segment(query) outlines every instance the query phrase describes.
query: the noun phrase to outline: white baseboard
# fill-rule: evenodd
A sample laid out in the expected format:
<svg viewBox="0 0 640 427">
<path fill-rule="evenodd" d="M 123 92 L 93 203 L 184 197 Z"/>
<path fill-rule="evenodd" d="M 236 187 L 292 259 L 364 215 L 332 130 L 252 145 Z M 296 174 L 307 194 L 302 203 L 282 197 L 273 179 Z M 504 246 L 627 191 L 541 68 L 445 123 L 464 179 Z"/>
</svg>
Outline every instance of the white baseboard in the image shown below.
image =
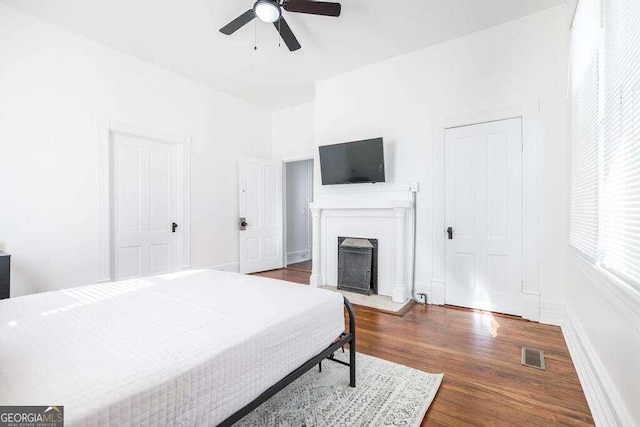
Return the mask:
<svg viewBox="0 0 640 427">
<path fill-rule="evenodd" d="M 321 275 L 316 275 L 312 274 L 310 277 L 310 286 L 314 287 L 318 287 L 326 285 L 325 284 Z"/>
<path fill-rule="evenodd" d="M 287 264 L 297 263 L 310 260 L 311 258 L 310 250 L 305 250 L 301 251 L 289 252 L 287 254 Z"/>
<path fill-rule="evenodd" d="M 541 313 L 541 309 L 540 294 L 536 292 L 528 292 L 523 290 L 521 296 L 521 316 L 525 319 L 538 322 L 540 321 Z"/>
<path fill-rule="evenodd" d="M 564 303 L 555 301 L 540 301 L 539 307 L 539 321 L 540 323 L 558 326 L 562 326 L 566 316 L 565 305 Z"/>
<path fill-rule="evenodd" d="M 431 303 L 438 305 L 445 305 L 445 284 L 442 282 L 432 281 L 431 286 Z"/>
<path fill-rule="evenodd" d="M 414 297 L 419 298 L 417 294 L 423 293 L 427 295 L 427 302 L 431 304 L 431 290 L 430 286 L 424 283 L 415 282 L 415 286 L 414 291 L 416 295 Z"/>
<path fill-rule="evenodd" d="M 440 282 L 433 282 L 429 284 L 421 282 L 416 282 L 414 292 L 415 290 L 415 297 L 419 298 L 417 294 L 423 293 L 427 295 L 427 303 L 435 305 L 444 305 L 444 284 Z"/>
<path fill-rule="evenodd" d="M 631 418 L 622 404 L 615 387 L 575 315 L 568 306 L 563 309 L 565 314 L 560 322 L 563 334 L 595 423 L 599 426 L 622 426 L 633 425 Z M 546 319 L 550 321 L 556 320 L 559 312 L 557 305 L 554 310 L 551 305 L 546 305 Z"/>
<path fill-rule="evenodd" d="M 206 267 L 209 269 L 219 270 L 223 271 L 238 272 L 240 271 L 239 266 L 239 262 L 233 262 L 235 263 L 221 264 L 221 265 Z"/>
</svg>

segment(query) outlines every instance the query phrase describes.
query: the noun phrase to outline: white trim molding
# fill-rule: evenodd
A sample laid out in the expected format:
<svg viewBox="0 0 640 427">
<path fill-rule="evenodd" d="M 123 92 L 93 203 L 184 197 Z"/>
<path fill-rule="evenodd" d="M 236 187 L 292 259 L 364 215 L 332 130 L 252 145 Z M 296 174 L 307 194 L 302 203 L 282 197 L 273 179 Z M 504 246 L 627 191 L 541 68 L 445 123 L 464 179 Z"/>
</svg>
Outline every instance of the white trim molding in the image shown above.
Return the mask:
<svg viewBox="0 0 640 427">
<path fill-rule="evenodd" d="M 540 322 L 541 306 L 540 295 L 538 292 L 534 292 L 526 291 L 524 288 L 521 292 L 521 316 L 525 319 L 536 321 Z"/>
<path fill-rule="evenodd" d="M 432 283 L 441 283 L 446 293 L 445 260 L 445 183 L 445 146 L 445 130 L 450 128 L 521 117 L 522 124 L 523 151 L 522 155 L 523 169 L 523 275 L 522 300 L 522 318 L 538 322 L 540 318 L 540 302 L 538 274 L 539 253 L 539 234 L 538 230 L 539 216 L 539 190 L 538 186 L 539 170 L 539 137 L 538 133 L 540 108 L 538 98 L 526 101 L 474 111 L 434 116 L 432 120 L 432 141 L 433 205 L 432 276 Z"/>
<path fill-rule="evenodd" d="M 289 153 L 283 156 L 279 159 L 284 163 L 289 163 L 299 161 L 310 160 L 314 160 L 314 156 L 315 152 L 314 150 L 304 150 L 297 152 L 293 153 Z"/>
<path fill-rule="evenodd" d="M 596 425 L 609 426 L 622 426 L 633 425 L 631 418 L 624 406 L 614 385 L 599 357 L 573 311 L 570 307 L 561 302 L 555 301 L 540 301 L 540 323 L 560 326 L 588 404 Z"/>
<path fill-rule="evenodd" d="M 442 282 L 432 281 L 430 287 L 427 286 L 429 285 L 416 283 L 416 292 L 423 292 L 427 294 L 427 303 L 435 305 L 445 305 L 445 284 Z"/>
<path fill-rule="evenodd" d="M 545 324 L 557 326 L 562 326 L 566 316 L 565 305 L 564 303 L 555 301 L 540 301 L 540 317 L 539 322 Z"/>
<path fill-rule="evenodd" d="M 393 207 L 392 209 L 395 226 L 394 241 L 395 239 L 394 246 L 395 259 L 394 270 L 394 286 L 392 296 L 392 301 L 396 303 L 403 303 L 407 301 L 407 292 L 408 294 L 407 283 L 405 273 L 405 259 L 404 255 L 405 251 L 405 228 L 407 207 Z"/>
<path fill-rule="evenodd" d="M 494 121 L 511 119 L 539 113 L 539 99 L 532 99 L 527 101 L 481 109 L 475 111 L 471 111 L 442 115 L 435 115 L 432 120 L 432 129 L 437 130 L 483 123 Z"/>
<path fill-rule="evenodd" d="M 622 426 L 633 425 L 630 416 L 625 408 L 613 383 L 598 356 L 589 339 L 571 308 L 564 303 L 556 301 L 540 301 L 540 323 L 559 326 L 561 330 L 588 404 L 596 425 L 600 426 Z"/>
<path fill-rule="evenodd" d="M 312 202 L 310 205 L 310 209 L 312 214 L 312 230 L 313 234 L 312 255 L 312 273 L 310 277 L 310 286 L 319 287 L 324 285 L 324 281 L 322 275 L 321 243 L 321 215 L 322 209 L 314 207 Z"/>
<path fill-rule="evenodd" d="M 617 390 L 585 333 L 571 309 L 567 307 L 562 326 L 562 331 L 586 398 L 596 425 L 607 426 L 630 426 L 634 423 L 619 397 Z"/>
<path fill-rule="evenodd" d="M 98 136 L 98 261 L 97 282 L 107 282 L 112 280 L 111 239 L 111 208 L 110 204 L 111 194 L 111 170 L 110 166 L 112 135 L 125 135 L 175 145 L 178 153 L 178 186 L 181 190 L 182 197 L 178 202 L 179 221 L 181 225 L 183 240 L 179 248 L 178 260 L 181 269 L 191 269 L 190 261 L 191 239 L 190 229 L 191 225 L 191 195 L 190 191 L 191 163 L 191 137 L 179 135 L 151 128 L 141 125 L 128 123 L 110 118 L 106 118 L 96 123 Z"/>
</svg>

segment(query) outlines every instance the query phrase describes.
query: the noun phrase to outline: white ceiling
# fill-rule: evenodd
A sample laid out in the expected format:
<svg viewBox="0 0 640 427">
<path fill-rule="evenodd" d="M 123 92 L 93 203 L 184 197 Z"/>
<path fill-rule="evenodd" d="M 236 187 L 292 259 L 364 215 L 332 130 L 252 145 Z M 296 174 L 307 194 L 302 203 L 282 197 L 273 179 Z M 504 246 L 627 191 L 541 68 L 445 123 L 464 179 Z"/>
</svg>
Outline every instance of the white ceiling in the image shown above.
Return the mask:
<svg viewBox="0 0 640 427">
<path fill-rule="evenodd" d="M 272 25 L 255 20 L 231 36 L 220 34 L 218 29 L 251 7 L 253 0 L 0 0 L 6 4 L 37 16 L 146 61 L 171 70 L 225 92 L 272 110 L 311 101 L 314 95 L 314 82 L 347 72 L 392 57 L 506 22 L 566 2 L 558 0 L 342 0 L 342 16 L 334 18 L 283 12 L 303 48 L 290 53 L 284 44 L 279 48 L 277 33 Z M 258 51 L 254 51 L 254 36 L 257 36 Z"/>
</svg>

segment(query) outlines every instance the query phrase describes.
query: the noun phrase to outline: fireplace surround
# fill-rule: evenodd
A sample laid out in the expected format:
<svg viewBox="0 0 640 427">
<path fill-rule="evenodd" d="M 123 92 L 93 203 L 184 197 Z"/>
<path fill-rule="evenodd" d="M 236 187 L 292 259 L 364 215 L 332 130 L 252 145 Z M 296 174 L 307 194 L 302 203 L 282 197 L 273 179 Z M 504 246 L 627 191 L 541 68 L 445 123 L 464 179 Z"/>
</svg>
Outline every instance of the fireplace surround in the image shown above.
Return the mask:
<svg viewBox="0 0 640 427">
<path fill-rule="evenodd" d="M 320 197 L 310 204 L 313 220 L 313 269 L 310 282 L 311 286 L 338 286 L 338 254 L 337 239 L 341 236 L 364 236 L 378 240 L 377 291 L 379 295 L 392 297 L 393 302 L 402 303 L 407 301 L 411 292 L 408 288 L 407 272 L 409 268 L 409 257 L 404 256 L 409 252 L 409 235 L 408 214 L 411 208 L 410 201 L 383 198 L 379 197 L 363 199 L 354 197 L 340 199 Z"/>
</svg>

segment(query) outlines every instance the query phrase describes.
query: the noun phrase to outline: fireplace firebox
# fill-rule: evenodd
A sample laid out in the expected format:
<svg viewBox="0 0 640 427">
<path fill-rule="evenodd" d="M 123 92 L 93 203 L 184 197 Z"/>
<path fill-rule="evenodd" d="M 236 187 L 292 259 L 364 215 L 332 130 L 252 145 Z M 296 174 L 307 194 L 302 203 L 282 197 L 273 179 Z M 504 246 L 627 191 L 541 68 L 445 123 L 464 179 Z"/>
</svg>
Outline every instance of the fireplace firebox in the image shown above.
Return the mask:
<svg viewBox="0 0 640 427">
<path fill-rule="evenodd" d="M 338 237 L 338 289 L 369 295 L 378 293 L 377 272 L 377 265 L 378 243 L 377 239 L 360 238 L 350 237 Z"/>
</svg>

